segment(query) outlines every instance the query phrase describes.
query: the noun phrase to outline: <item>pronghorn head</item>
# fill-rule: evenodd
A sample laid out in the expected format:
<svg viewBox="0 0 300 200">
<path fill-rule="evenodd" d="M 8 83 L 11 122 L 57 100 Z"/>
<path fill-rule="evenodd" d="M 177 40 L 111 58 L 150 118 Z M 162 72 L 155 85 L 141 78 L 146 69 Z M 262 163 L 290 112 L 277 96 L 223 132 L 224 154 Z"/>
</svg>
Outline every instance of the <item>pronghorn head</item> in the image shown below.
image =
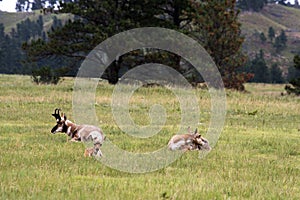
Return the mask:
<svg viewBox="0 0 300 200">
<path fill-rule="evenodd" d="M 102 157 L 103 154 L 102 153 L 100 149 L 100 148 L 102 145 L 102 143 L 98 142 L 94 142 L 93 154 L 96 156 L 101 157 Z"/>
<path fill-rule="evenodd" d="M 94 143 L 94 146 L 86 149 L 84 154 L 87 158 L 87 156 L 91 157 L 90 156 L 100 157 L 104 156 L 103 155 L 100 149 L 100 148 L 102 145 L 103 144 L 96 142 L 98 143 Z"/>
<path fill-rule="evenodd" d="M 92 131 L 89 135 L 87 139 L 87 141 L 88 141 L 92 142 L 94 146 L 92 147 L 94 148 L 90 148 L 90 155 L 99 156 L 97 157 L 102 157 L 102 153 L 100 149 L 101 146 L 105 139 L 105 135 L 103 139 L 103 137 L 100 133 L 96 131 Z"/>
<path fill-rule="evenodd" d="M 209 141 L 205 138 L 203 137 L 199 134 L 197 128 L 193 134 L 194 138 L 194 142 L 197 147 L 198 150 L 203 150 L 210 151 L 211 149 L 210 144 L 209 146 Z"/>
<path fill-rule="evenodd" d="M 64 132 L 66 133 L 68 128 L 66 124 L 65 123 L 67 119 L 67 118 L 63 113 L 61 117 L 60 113 L 60 109 L 55 109 L 55 110 L 54 114 L 52 114 L 56 119 L 57 124 L 52 128 L 51 133 L 56 134 L 54 133 L 60 132 Z"/>
</svg>

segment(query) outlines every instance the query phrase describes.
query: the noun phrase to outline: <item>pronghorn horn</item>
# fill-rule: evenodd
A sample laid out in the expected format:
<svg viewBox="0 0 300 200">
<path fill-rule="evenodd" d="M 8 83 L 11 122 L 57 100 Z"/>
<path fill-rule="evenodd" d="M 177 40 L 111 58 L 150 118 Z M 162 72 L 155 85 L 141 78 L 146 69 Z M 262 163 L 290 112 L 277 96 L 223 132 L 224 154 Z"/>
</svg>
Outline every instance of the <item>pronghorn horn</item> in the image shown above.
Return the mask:
<svg viewBox="0 0 300 200">
<path fill-rule="evenodd" d="M 59 113 L 60 109 L 57 108 L 57 110 L 56 108 L 54 114 L 51 115 L 53 116 L 57 119 L 61 120 L 60 114 Z"/>
<path fill-rule="evenodd" d="M 195 134 L 198 133 L 198 131 L 196 127 L 194 134 L 195 132 Z"/>
</svg>

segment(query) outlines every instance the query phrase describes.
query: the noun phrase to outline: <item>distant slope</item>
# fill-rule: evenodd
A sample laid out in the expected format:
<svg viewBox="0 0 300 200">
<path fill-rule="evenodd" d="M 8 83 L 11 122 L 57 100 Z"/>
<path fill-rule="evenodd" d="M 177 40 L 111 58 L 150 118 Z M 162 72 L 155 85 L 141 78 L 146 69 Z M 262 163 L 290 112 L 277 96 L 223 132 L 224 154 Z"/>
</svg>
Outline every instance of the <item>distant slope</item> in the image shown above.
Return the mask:
<svg viewBox="0 0 300 200">
<path fill-rule="evenodd" d="M 259 13 L 251 12 L 242 12 L 240 16 L 240 22 L 241 20 L 243 26 L 243 30 L 247 33 L 253 33 L 255 30 L 260 31 L 267 32 L 269 27 L 269 26 L 273 26 L 274 29 L 278 31 L 282 29 L 296 31 L 300 32 L 300 9 L 293 8 L 275 4 L 271 4 L 267 6 Z"/>
<path fill-rule="evenodd" d="M 10 33 L 12 28 L 16 28 L 16 25 L 22 21 L 28 18 L 32 21 L 36 21 L 41 14 L 40 11 L 30 12 L 16 12 L 12 13 L 0 11 L 0 23 L 3 23 L 5 27 L 5 31 L 6 33 Z M 47 32 L 51 27 L 53 21 L 53 17 L 55 16 L 63 22 L 73 17 L 72 16 L 71 14 L 45 14 L 47 15 L 43 15 L 44 25 L 44 30 Z"/>
<path fill-rule="evenodd" d="M 279 65 L 284 71 L 286 74 L 288 66 L 292 65 L 292 59 L 295 54 L 300 52 L 300 9 L 291 8 L 275 4 L 271 4 L 267 6 L 259 13 L 253 12 L 242 12 L 239 17 L 239 19 L 242 24 L 242 32 L 245 37 L 245 41 L 243 47 L 247 54 L 252 57 L 261 49 L 263 49 L 265 53 L 267 63 L 270 67 L 272 63 L 278 63 Z M 285 30 L 288 37 L 288 47 L 278 55 L 273 47 L 273 44 L 269 40 L 263 44 L 258 36 L 262 31 L 268 38 L 268 30 L 271 25 L 276 31 L 279 34 L 281 30 Z M 6 33 L 10 32 L 12 28 L 16 27 L 16 24 L 27 18 L 33 21 L 36 21 L 41 13 L 38 11 L 30 13 L 15 13 L 1 12 L 0 10 L 0 23 L 4 24 Z M 64 22 L 73 16 L 70 14 L 50 14 L 46 15 L 43 15 L 44 25 L 44 30 L 47 32 L 51 27 L 53 21 L 53 17 L 55 16 Z"/>
<path fill-rule="evenodd" d="M 0 23 L 4 24 L 5 28 L 5 32 L 7 33 L 11 31 L 11 29 L 16 27 L 16 24 L 20 23 L 22 21 L 28 17 L 30 18 L 34 17 L 35 13 L 22 13 L 24 12 L 13 13 L 0 11 Z"/>
<path fill-rule="evenodd" d="M 271 4 L 263 8 L 265 9 L 258 13 L 252 12 L 242 12 L 240 15 L 240 21 L 242 24 L 242 32 L 245 37 L 244 49 L 250 57 L 254 56 L 260 49 L 263 49 L 265 53 L 267 62 L 269 66 L 273 63 L 278 63 L 286 73 L 288 66 L 292 65 L 292 60 L 295 53 L 300 53 L 300 9 L 293 8 L 275 4 Z M 268 28 L 272 26 L 275 30 L 278 35 L 281 30 L 285 30 L 287 37 L 288 37 L 287 48 L 279 54 L 276 54 L 275 50 L 272 43 L 268 40 L 264 43 L 262 43 L 259 37 L 259 35 L 262 31 L 268 39 Z"/>
</svg>

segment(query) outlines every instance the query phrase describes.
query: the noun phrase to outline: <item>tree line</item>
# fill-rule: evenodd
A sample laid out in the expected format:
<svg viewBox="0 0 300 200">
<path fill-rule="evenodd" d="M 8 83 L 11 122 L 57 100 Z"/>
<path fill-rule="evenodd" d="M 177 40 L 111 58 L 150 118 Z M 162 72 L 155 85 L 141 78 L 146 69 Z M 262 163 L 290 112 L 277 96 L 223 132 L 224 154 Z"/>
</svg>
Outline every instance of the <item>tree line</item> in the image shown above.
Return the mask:
<svg viewBox="0 0 300 200">
<path fill-rule="evenodd" d="M 293 7 L 298 8 L 300 8 L 298 0 L 295 0 L 295 3 L 293 4 L 286 0 L 238 0 L 237 3 L 237 7 L 242 10 L 245 11 L 252 11 L 257 12 L 261 11 L 264 7 L 265 5 L 270 4 L 279 4 L 285 6 Z"/>
<path fill-rule="evenodd" d="M 134 28 L 146 26 L 152 26 L 170 28 L 182 32 L 191 36 L 201 43 L 202 45 L 212 57 L 217 65 L 222 76 L 226 87 L 243 90 L 243 83 L 249 79 L 246 73 L 238 73 L 237 69 L 241 67 L 246 60 L 246 55 L 240 50 L 244 39 L 241 35 L 240 23 L 237 20 L 239 12 L 236 8 L 236 2 L 231 0 L 220 1 L 218 0 L 202 1 L 192 0 L 154 0 L 150 1 L 146 0 L 137 1 L 117 0 L 87 1 L 80 0 L 69 2 L 60 2 L 61 13 L 72 13 L 76 18 L 66 23 L 63 27 L 59 28 L 48 34 L 48 42 L 41 39 L 27 42 L 22 46 L 26 52 L 31 62 L 40 62 L 45 59 L 66 58 L 70 61 L 70 70 L 76 72 L 78 66 L 92 49 L 106 39 L 120 32 Z M 141 64 L 148 62 L 157 62 L 168 65 L 180 72 L 185 71 L 180 64 L 181 58 L 175 54 L 155 49 L 147 49 L 147 54 L 144 56 L 140 49 L 121 56 L 107 68 L 103 78 L 107 78 L 110 83 L 115 84 L 118 80 L 120 76 L 120 72 L 125 68 L 129 69 Z M 199 74 L 193 74 L 188 80 L 193 81 L 198 79 Z M 130 59 L 137 54 L 140 58 L 138 61 Z"/>
<path fill-rule="evenodd" d="M 5 28 L 4 24 L 0 24 L 0 73 L 9 74 L 31 74 L 34 67 L 35 66 L 26 62 L 27 58 L 26 53 L 22 48 L 23 42 L 29 42 L 35 40 L 40 39 L 47 42 L 48 37 L 46 32 L 44 30 L 44 22 L 43 17 L 41 14 L 35 22 L 27 18 L 16 25 L 16 27 L 11 29 L 10 33 L 5 33 Z M 53 20 L 52 29 L 62 26 L 62 22 L 55 16 L 53 16 Z"/>
<path fill-rule="evenodd" d="M 272 3 L 276 3 L 281 5 L 294 7 L 299 8 L 299 1 L 295 0 L 295 3 L 293 5 L 287 0 L 237 0 L 237 7 L 242 10 L 245 11 L 253 11 L 257 12 L 261 10 L 265 5 Z M 37 10 L 45 8 L 46 6 L 54 8 L 59 6 L 61 1 L 62 2 L 66 3 L 73 2 L 78 2 L 78 0 L 66 0 L 62 1 L 54 0 L 18 0 L 16 4 L 16 11 L 22 11 Z"/>
<path fill-rule="evenodd" d="M 247 81 L 279 83 L 283 82 L 280 69 L 275 65 L 266 67 L 262 50 L 258 53 L 253 60 L 248 60 L 246 56 L 241 49 L 244 39 L 241 33 L 240 24 L 237 20 L 239 12 L 236 8 L 236 1 L 221 1 L 215 0 L 207 1 L 169 0 L 137 1 L 111 0 L 93 1 L 75 0 L 60 2 L 60 13 L 74 13 L 74 18 L 63 25 L 54 15 L 53 19 L 54 23 L 50 32 L 46 33 L 42 31 L 42 16 L 35 22 L 29 21 L 21 22 L 28 25 L 26 29 L 21 26 L 9 35 L 4 34 L 4 26 L 0 37 L 7 38 L 1 41 L 19 40 L 14 46 L 18 53 L 17 58 L 28 59 L 21 63 L 16 59 L 8 61 L 8 56 L 14 54 L 1 51 L 5 46 L 2 41 L 0 48 L 0 57 L 4 58 L 1 68 L 2 73 L 32 73 L 34 80 L 39 83 L 50 81 L 57 82 L 57 77 L 64 75 L 75 75 L 81 63 L 92 49 L 107 38 L 119 32 L 133 28 L 147 26 L 156 26 L 170 28 L 184 33 L 196 39 L 207 51 L 211 55 L 220 71 L 226 87 L 240 90 L 244 89 L 243 83 Z M 189 82 L 197 82 L 202 80 L 200 75 L 191 68 L 182 66 L 180 57 L 172 53 L 154 49 L 146 49 L 147 54 L 142 50 L 136 50 L 120 56 L 108 67 L 102 78 L 107 79 L 110 83 L 115 84 L 124 72 L 138 65 L 150 62 L 165 64 L 186 75 Z M 269 30 L 268 38 L 273 41 L 272 31 Z M 32 3 L 38 3 L 38 1 L 30 1 Z M 282 36 L 280 41 L 284 41 Z M 44 3 L 49 1 L 40 1 Z M 31 28 L 35 26 L 40 28 Z M 275 37 L 274 48 L 276 43 Z"/>
<path fill-rule="evenodd" d="M 31 73 L 26 68 L 25 69 L 20 61 L 25 60 L 26 56 L 24 52 L 22 51 L 21 47 L 23 42 L 29 41 L 30 39 L 39 38 L 46 38 L 45 33 L 43 30 L 43 20 L 41 15 L 37 21 L 32 21 L 28 18 L 21 22 L 17 24 L 16 28 L 12 28 L 10 34 L 6 34 L 4 25 L 0 23 L 0 73 L 12 74 L 17 73 Z"/>
</svg>

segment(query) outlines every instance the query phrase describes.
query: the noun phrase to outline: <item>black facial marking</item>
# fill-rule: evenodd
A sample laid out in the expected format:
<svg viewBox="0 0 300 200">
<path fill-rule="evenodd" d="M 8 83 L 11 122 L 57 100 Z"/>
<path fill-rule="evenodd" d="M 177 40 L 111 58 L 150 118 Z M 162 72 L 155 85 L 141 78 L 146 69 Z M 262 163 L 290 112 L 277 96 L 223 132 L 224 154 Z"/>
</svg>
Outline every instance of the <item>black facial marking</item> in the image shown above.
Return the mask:
<svg viewBox="0 0 300 200">
<path fill-rule="evenodd" d="M 69 126 L 65 125 L 65 122 L 63 125 L 62 132 L 67 133 L 68 127 Z"/>
<path fill-rule="evenodd" d="M 57 131 L 58 125 L 56 125 L 52 128 L 51 133 L 55 134 L 56 129 Z"/>
</svg>

